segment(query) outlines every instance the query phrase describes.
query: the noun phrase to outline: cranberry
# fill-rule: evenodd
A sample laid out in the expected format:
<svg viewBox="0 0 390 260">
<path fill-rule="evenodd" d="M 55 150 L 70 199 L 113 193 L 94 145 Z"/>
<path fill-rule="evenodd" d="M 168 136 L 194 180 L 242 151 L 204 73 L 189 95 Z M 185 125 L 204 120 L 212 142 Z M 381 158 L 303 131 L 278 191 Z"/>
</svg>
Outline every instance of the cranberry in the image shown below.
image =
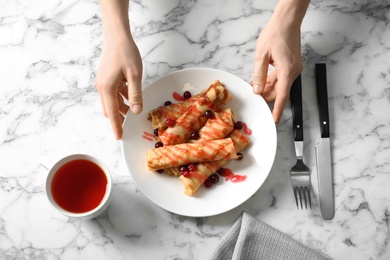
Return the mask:
<svg viewBox="0 0 390 260">
<path fill-rule="evenodd" d="M 192 96 L 191 93 L 192 92 L 186 91 L 183 93 L 183 97 L 186 99 L 190 98 Z"/>
<path fill-rule="evenodd" d="M 236 159 L 238 160 L 242 160 L 243 156 L 243 154 L 241 153 L 237 153 L 238 158 Z"/>
<path fill-rule="evenodd" d="M 167 106 L 171 105 L 173 103 L 170 101 L 165 101 L 164 105 Z"/>
<path fill-rule="evenodd" d="M 194 131 L 191 133 L 191 134 L 190 138 L 194 140 L 199 139 L 200 136 L 199 136 L 198 132 Z"/>
<path fill-rule="evenodd" d="M 190 176 L 190 172 L 189 171 L 185 171 L 181 174 L 186 178 L 189 178 Z"/>
<path fill-rule="evenodd" d="M 188 170 L 192 172 L 196 171 L 196 165 L 195 164 L 191 164 L 189 165 L 188 166 Z"/>
<path fill-rule="evenodd" d="M 208 110 L 203 114 L 208 118 L 211 119 L 215 117 L 214 113 L 212 112 L 214 111 Z"/>
<path fill-rule="evenodd" d="M 213 184 L 210 180 L 211 179 L 206 179 L 205 183 L 204 181 L 204 186 L 207 188 L 211 188 Z"/>
<path fill-rule="evenodd" d="M 182 166 L 180 166 L 179 170 L 183 175 L 183 173 L 188 171 L 188 166 L 184 165 Z"/>
<path fill-rule="evenodd" d="M 160 141 L 155 144 L 155 148 L 163 147 L 165 145 Z"/>
<path fill-rule="evenodd" d="M 235 129 L 241 130 L 243 127 L 243 123 L 241 121 L 237 121 L 236 123 L 235 121 L 234 128 Z"/>
<path fill-rule="evenodd" d="M 165 171 L 162 169 L 160 169 L 155 171 L 160 174 L 161 174 Z"/>
<path fill-rule="evenodd" d="M 213 175 L 209 176 L 209 178 L 208 178 L 212 184 L 215 184 L 219 182 L 219 176 L 216 174 L 211 174 Z"/>
<path fill-rule="evenodd" d="M 172 118 L 167 118 L 166 121 L 166 125 L 169 127 L 173 127 L 175 124 L 175 120 L 171 119 Z"/>
<path fill-rule="evenodd" d="M 158 129 L 159 130 L 157 127 L 155 130 L 154 128 L 154 132 L 153 130 L 155 136 L 158 136 L 158 131 L 159 133 Z"/>
<path fill-rule="evenodd" d="M 224 168 L 221 168 L 217 170 L 218 175 L 224 176 L 225 172 Z"/>
</svg>

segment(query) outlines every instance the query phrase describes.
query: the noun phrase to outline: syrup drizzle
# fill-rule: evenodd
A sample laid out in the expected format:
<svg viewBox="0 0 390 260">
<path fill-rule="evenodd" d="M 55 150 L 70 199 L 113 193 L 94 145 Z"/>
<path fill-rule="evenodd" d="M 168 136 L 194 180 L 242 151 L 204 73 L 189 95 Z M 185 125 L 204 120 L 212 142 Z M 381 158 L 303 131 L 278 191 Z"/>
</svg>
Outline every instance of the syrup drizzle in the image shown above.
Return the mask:
<svg viewBox="0 0 390 260">
<path fill-rule="evenodd" d="M 247 178 L 247 176 L 246 175 L 242 175 L 234 174 L 230 169 L 226 168 L 224 168 L 223 174 L 221 176 L 225 177 L 225 180 L 228 181 L 232 181 L 234 183 L 242 182 L 246 180 Z"/>
<path fill-rule="evenodd" d="M 185 101 L 186 100 L 183 96 L 176 92 L 173 92 L 173 95 L 172 95 L 175 100 L 178 101 Z"/>
<path fill-rule="evenodd" d="M 198 181 L 202 183 L 203 182 L 209 177 L 206 175 L 201 174 L 194 171 L 190 171 L 190 176 L 192 176 L 198 180 Z"/>
<path fill-rule="evenodd" d="M 246 123 L 243 123 L 243 130 L 246 135 L 251 135 L 252 134 L 252 130 L 248 127 Z"/>
<path fill-rule="evenodd" d="M 149 133 L 145 131 L 144 130 L 142 137 L 144 139 L 149 141 L 153 141 L 154 134 Z"/>
</svg>

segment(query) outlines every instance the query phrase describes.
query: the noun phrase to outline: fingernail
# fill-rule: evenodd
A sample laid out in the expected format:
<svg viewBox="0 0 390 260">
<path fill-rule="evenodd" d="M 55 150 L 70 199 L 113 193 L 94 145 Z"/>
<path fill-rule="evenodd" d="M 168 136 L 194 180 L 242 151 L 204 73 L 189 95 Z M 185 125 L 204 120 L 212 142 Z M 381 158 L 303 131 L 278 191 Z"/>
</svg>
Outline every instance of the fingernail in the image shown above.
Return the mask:
<svg viewBox="0 0 390 260">
<path fill-rule="evenodd" d="M 136 104 L 132 106 L 132 112 L 136 114 L 140 113 L 142 110 L 142 105 L 140 104 Z"/>
<path fill-rule="evenodd" d="M 253 90 L 255 94 L 261 94 L 262 88 L 263 90 L 262 86 L 261 86 L 258 84 L 254 84 L 253 86 Z"/>
</svg>

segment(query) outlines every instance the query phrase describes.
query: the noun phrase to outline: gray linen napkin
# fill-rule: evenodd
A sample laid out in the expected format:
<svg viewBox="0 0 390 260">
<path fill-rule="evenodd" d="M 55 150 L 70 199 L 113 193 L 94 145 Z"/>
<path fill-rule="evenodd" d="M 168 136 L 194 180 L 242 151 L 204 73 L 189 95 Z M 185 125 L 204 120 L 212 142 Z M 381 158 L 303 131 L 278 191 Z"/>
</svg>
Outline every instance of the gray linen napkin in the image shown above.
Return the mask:
<svg viewBox="0 0 390 260">
<path fill-rule="evenodd" d="M 235 222 L 231 228 L 222 239 L 221 243 L 214 252 L 210 259 L 211 260 L 247 260 L 256 259 L 295 260 L 320 260 L 327 259 L 320 254 L 305 246 L 285 234 L 270 226 L 262 222 L 245 212 L 243 212 L 239 219 Z"/>
</svg>

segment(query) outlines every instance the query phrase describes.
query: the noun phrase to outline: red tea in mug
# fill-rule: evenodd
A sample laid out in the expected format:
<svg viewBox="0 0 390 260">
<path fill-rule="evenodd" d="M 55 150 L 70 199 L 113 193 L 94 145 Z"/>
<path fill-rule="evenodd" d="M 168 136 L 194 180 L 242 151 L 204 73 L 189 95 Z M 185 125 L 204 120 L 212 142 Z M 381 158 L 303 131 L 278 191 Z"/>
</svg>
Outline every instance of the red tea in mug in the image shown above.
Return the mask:
<svg viewBox="0 0 390 260">
<path fill-rule="evenodd" d="M 83 213 L 95 209 L 101 202 L 106 192 L 107 185 L 108 183 L 107 178 L 103 170 L 96 164 L 90 161 L 82 159 L 78 159 L 66 163 L 59 168 L 54 175 L 51 185 L 51 190 L 53 198 L 58 205 L 65 210 L 74 213 Z"/>
</svg>

